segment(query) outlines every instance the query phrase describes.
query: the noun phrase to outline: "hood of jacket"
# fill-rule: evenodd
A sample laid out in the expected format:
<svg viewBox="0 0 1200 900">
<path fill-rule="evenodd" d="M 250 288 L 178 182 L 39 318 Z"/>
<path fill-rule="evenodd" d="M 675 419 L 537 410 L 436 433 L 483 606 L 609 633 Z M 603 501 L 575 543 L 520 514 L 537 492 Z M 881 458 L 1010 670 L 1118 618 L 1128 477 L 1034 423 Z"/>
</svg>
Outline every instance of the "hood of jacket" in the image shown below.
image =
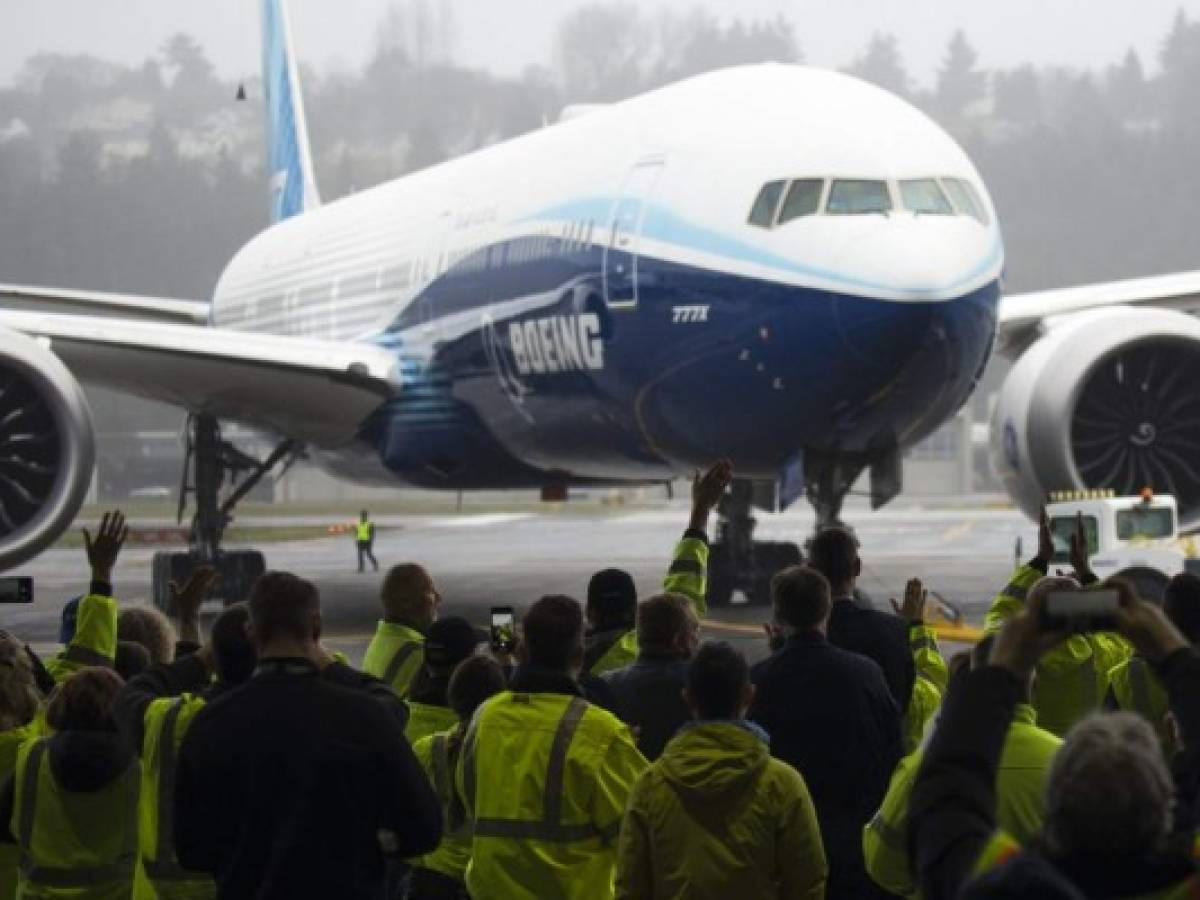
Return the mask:
<svg viewBox="0 0 1200 900">
<path fill-rule="evenodd" d="M 663 776 L 684 799 L 701 800 L 708 804 L 732 803 L 754 784 L 766 768 L 769 756 L 768 746 L 760 729 L 745 722 L 723 721 L 701 723 L 685 726 L 667 745 L 658 763 Z"/>
<path fill-rule="evenodd" d="M 78 731 L 63 731 L 50 738 L 47 757 L 54 778 L 63 789 L 76 792 L 95 792 L 105 787 L 134 761 L 134 754 L 129 744 L 114 732 Z"/>
</svg>

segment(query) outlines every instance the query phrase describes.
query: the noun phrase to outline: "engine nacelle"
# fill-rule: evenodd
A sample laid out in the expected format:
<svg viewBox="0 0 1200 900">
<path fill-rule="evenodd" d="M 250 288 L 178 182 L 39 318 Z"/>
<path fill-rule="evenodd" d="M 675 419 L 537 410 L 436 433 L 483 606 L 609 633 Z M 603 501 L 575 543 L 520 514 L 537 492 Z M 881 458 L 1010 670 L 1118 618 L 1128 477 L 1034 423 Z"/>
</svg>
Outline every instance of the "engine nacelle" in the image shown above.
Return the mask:
<svg viewBox="0 0 1200 900">
<path fill-rule="evenodd" d="M 89 407 L 80 385 L 60 360 L 39 341 L 0 327 L 0 571 L 17 565 L 36 555 L 69 527 L 85 498 L 94 470 L 94 432 Z"/>
<path fill-rule="evenodd" d="M 991 458 L 1010 495 L 1028 516 L 1036 517 L 1050 490 L 1110 488 L 1120 495 L 1136 494 L 1146 487 L 1177 497 L 1181 529 L 1200 525 L 1200 320 L 1180 312 L 1159 309 L 1119 307 L 1075 314 L 1056 324 L 1017 360 L 1002 386 L 991 427 Z"/>
</svg>

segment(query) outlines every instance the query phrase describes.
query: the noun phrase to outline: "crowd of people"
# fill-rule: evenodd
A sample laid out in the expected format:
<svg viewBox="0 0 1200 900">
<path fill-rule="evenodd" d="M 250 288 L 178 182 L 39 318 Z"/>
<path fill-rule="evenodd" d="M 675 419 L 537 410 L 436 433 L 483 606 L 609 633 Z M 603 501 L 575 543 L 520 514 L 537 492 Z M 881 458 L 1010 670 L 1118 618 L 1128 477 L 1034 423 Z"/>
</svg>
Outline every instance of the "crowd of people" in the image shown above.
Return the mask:
<svg viewBox="0 0 1200 900">
<path fill-rule="evenodd" d="M 987 615 L 984 641 L 946 661 L 924 616 L 925 590 L 913 579 L 892 613 L 870 607 L 855 586 L 863 565 L 852 533 L 832 527 L 814 536 L 805 564 L 783 569 L 773 578 L 768 657 L 753 666 L 728 642 L 702 642 L 710 517 L 733 476 L 721 462 L 694 480 L 691 518 L 669 562 L 661 593 L 641 599 L 629 574 L 609 568 L 593 576 L 584 602 L 546 595 L 527 607 L 516 648 L 489 648 L 469 620 L 439 616 L 440 595 L 432 575 L 415 563 L 392 567 L 380 585 L 382 617 L 359 670 L 324 646 L 319 590 L 299 575 L 270 571 L 201 634 L 200 608 L 215 574 L 205 567 L 171 590 L 173 618 L 113 598 L 112 573 L 128 531 L 118 512 L 83 537 L 92 577 L 87 592 L 62 610 L 62 649 L 44 661 L 10 633 L 0 632 L 0 898 L 223 898 L 349 898 L 355 900 L 769 898 L 1178 898 L 1200 896 L 1196 815 L 1200 776 L 1200 578 L 1177 575 L 1159 605 L 1113 579 L 1119 602 L 1110 631 L 1082 632 L 1044 614 L 1048 594 L 1096 590 L 1081 533 L 1071 542 L 1071 575 L 1050 574 L 1054 539 L 1043 521 L 1037 554 L 1001 587 Z"/>
</svg>

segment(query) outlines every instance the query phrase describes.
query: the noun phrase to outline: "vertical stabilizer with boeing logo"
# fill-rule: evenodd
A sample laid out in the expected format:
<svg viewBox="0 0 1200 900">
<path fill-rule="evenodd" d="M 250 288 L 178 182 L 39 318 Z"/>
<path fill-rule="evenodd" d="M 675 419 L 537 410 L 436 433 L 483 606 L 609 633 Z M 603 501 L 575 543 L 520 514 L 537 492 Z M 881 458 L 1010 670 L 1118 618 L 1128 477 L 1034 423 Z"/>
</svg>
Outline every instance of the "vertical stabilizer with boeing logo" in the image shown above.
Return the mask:
<svg viewBox="0 0 1200 900">
<path fill-rule="evenodd" d="M 262 0 L 263 36 L 263 53 L 262 72 L 267 114 L 268 168 L 270 175 L 270 221 L 275 223 L 318 207 L 320 203 L 314 176 L 303 104 L 286 4 L 286 0 Z"/>
</svg>

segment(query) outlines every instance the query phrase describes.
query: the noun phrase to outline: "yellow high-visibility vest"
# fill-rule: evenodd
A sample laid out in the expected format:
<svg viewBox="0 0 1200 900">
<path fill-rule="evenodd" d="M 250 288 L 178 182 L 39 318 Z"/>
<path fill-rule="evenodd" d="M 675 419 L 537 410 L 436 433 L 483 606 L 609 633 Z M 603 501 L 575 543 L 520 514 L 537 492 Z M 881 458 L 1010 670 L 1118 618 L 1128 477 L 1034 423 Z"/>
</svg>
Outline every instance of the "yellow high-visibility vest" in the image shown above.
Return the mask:
<svg viewBox="0 0 1200 900">
<path fill-rule="evenodd" d="M 150 704 L 144 716 L 144 735 L 142 751 L 142 787 L 139 804 L 138 829 L 138 862 L 134 884 L 133 900 L 214 900 L 217 894 L 215 881 L 207 874 L 185 870 L 178 864 L 174 841 L 174 814 L 175 776 L 179 750 L 186 732 L 194 718 L 205 706 L 204 698 L 191 694 L 178 697 L 157 699 Z"/>
<path fill-rule="evenodd" d="M 455 775 L 464 804 L 474 823 L 471 856 L 466 873 L 467 890 L 475 900 L 608 900 L 614 896 L 616 853 L 615 843 L 633 784 L 648 764 L 637 748 L 630 730 L 615 717 L 575 695 L 505 691 L 488 700 L 478 711 L 468 731 Z"/>
<path fill-rule="evenodd" d="M 419 631 L 406 625 L 380 620 L 364 657 L 362 669 L 389 684 L 400 698 L 406 699 L 416 675 L 424 665 L 424 648 L 425 636 Z"/>
<path fill-rule="evenodd" d="M 372 524 L 368 522 L 359 522 L 356 526 L 356 540 L 361 543 L 369 543 L 371 539 Z"/>
<path fill-rule="evenodd" d="M 140 778 L 140 770 L 135 760 L 108 785 L 96 792 L 72 792 L 59 787 L 48 760 L 49 738 L 28 742 L 19 749 L 15 775 L 15 798 L 12 826 L 21 854 L 17 896 L 31 900 L 130 900 L 137 847 L 137 819 Z"/>
</svg>

